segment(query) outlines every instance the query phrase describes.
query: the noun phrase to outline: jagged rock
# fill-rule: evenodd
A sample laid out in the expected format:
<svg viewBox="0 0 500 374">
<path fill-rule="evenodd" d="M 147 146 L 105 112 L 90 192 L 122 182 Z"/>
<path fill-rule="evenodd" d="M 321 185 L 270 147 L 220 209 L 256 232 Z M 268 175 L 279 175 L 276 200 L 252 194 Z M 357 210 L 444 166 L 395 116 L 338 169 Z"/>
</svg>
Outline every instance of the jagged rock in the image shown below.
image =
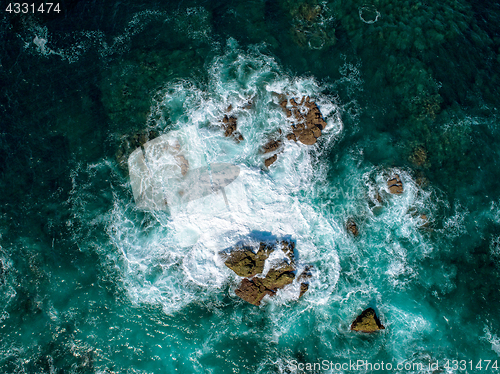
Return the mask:
<svg viewBox="0 0 500 374">
<path fill-rule="evenodd" d="M 270 269 L 264 278 L 254 277 L 253 281 L 260 286 L 261 285 L 270 290 L 274 292 L 278 289 L 282 288 L 287 285 L 292 283 L 295 277 L 294 270 L 295 272 L 295 266 L 288 264 L 283 264 L 279 267 Z"/>
<path fill-rule="evenodd" d="M 237 121 L 236 117 L 230 116 L 232 117 L 228 117 L 226 114 L 223 119 L 223 127 L 225 131 L 224 135 L 227 137 L 231 136 L 236 129 L 237 127 Z"/>
<path fill-rule="evenodd" d="M 128 159 L 131 153 L 149 141 L 158 137 L 159 133 L 154 130 L 146 130 L 140 132 L 129 135 L 122 136 L 122 141 L 116 153 L 116 158 L 119 165 L 123 170 L 128 170 Z"/>
<path fill-rule="evenodd" d="M 299 141 L 304 144 L 309 145 L 315 144 L 317 140 L 321 135 L 326 126 L 326 122 L 323 118 L 321 113 L 316 103 L 310 100 L 309 96 L 305 97 L 302 97 L 301 102 L 298 104 L 294 98 L 289 100 L 292 109 L 288 109 L 288 100 L 285 99 L 280 102 L 280 105 L 284 110 L 288 118 L 293 116 L 292 134 L 287 134 L 287 139 L 292 140 Z"/>
<path fill-rule="evenodd" d="M 244 277 L 238 289 L 235 290 L 236 295 L 248 302 L 254 305 L 260 305 L 261 300 L 267 295 L 273 296 L 277 290 L 290 284 L 294 281 L 296 268 L 295 262 L 294 243 L 286 241 L 280 241 L 276 246 L 280 248 L 288 259 L 280 264 L 271 268 L 264 277 L 256 275 L 263 273 L 265 260 L 268 258 L 273 248 L 262 242 L 256 255 L 249 247 L 241 247 L 230 253 L 226 259 L 225 264 L 234 271 L 238 275 Z M 298 281 L 302 281 L 300 296 L 302 296 L 308 289 L 307 281 L 311 276 L 309 265 L 300 276 Z"/>
<path fill-rule="evenodd" d="M 357 226 L 353 219 L 349 219 L 346 224 L 346 226 L 347 230 L 351 232 L 354 236 L 357 236 L 359 234 Z"/>
<path fill-rule="evenodd" d="M 387 181 L 387 184 L 389 188 L 390 193 L 395 194 L 402 194 L 404 190 L 403 189 L 403 185 L 399 175 L 395 174 L 392 178 Z"/>
<path fill-rule="evenodd" d="M 381 323 L 375 312 L 372 308 L 368 308 L 361 313 L 354 321 L 351 326 L 351 330 L 367 333 L 371 333 L 379 330 L 386 329 Z"/>
<path fill-rule="evenodd" d="M 265 154 L 271 153 L 275 153 L 273 156 L 269 157 L 264 160 L 264 163 L 267 168 L 274 163 L 277 159 L 277 154 L 281 152 L 282 141 L 280 140 L 271 140 L 262 147 L 262 152 Z M 280 136 L 282 135 L 281 130 L 278 130 L 278 135 Z"/>
</svg>

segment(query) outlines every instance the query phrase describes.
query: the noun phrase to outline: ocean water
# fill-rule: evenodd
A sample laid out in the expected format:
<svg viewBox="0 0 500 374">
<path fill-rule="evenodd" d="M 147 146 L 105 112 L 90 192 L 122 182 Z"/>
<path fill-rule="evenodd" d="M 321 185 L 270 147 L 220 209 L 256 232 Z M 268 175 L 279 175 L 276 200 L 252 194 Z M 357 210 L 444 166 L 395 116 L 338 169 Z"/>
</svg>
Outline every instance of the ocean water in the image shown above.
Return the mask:
<svg viewBox="0 0 500 374">
<path fill-rule="evenodd" d="M 497 373 L 500 359 L 500 123 L 500 6 L 497 2 L 462 1 L 288 1 L 100 1 L 67 0 L 59 2 L 61 13 L 9 13 L 4 2 L 0 12 L 0 372 L 5 373 L 402 373 Z M 136 147 L 130 137 L 147 133 L 177 138 L 191 168 L 206 168 L 217 162 L 239 166 L 239 177 L 224 190 L 169 210 L 140 210 L 135 202 L 125 159 Z M 297 281 L 255 307 L 234 295 L 241 278 L 225 266 L 220 254 L 238 244 L 289 239 L 296 244 L 299 271 L 309 264 L 314 265 L 308 291 L 300 300 Z M 290 128 L 290 123 L 279 104 L 283 97 L 314 99 L 328 124 L 313 147 L 285 140 L 276 162 L 265 169 L 262 146 Z M 374 307 L 386 329 L 369 335 L 350 331 L 351 322 L 367 307 Z M 226 138 L 220 124 L 225 115 L 235 115 L 243 141 Z M 401 195 L 390 194 L 386 181 L 398 173 L 405 189 Z M 350 218 L 356 222 L 360 234 L 354 237 L 345 227 Z"/>
</svg>

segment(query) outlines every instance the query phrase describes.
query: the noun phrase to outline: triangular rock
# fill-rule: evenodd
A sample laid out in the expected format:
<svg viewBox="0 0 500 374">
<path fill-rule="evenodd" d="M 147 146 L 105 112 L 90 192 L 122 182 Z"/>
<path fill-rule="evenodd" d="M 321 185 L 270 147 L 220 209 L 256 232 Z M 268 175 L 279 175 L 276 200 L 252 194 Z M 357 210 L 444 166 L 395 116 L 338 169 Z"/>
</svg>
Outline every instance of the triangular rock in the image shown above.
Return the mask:
<svg viewBox="0 0 500 374">
<path fill-rule="evenodd" d="M 367 333 L 371 333 L 385 328 L 381 323 L 375 312 L 373 308 L 368 308 L 361 313 L 351 325 L 351 330 Z"/>
</svg>

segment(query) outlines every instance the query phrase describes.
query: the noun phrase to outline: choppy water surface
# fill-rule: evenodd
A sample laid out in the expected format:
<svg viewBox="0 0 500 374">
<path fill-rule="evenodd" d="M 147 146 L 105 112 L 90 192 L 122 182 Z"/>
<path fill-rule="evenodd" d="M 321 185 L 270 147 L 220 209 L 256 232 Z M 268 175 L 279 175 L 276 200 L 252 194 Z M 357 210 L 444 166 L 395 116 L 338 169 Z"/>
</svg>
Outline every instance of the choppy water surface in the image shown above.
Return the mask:
<svg viewBox="0 0 500 374">
<path fill-rule="evenodd" d="M 11 373 L 290 373 L 301 363 L 347 363 L 359 360 L 394 365 L 392 372 L 411 373 L 497 372 L 500 349 L 499 301 L 500 231 L 499 157 L 500 5 L 469 1 L 420 2 L 298 1 L 283 0 L 246 2 L 185 1 L 178 3 L 64 1 L 61 14 L 1 14 L 0 94 L 0 173 L 1 177 L 0 254 L 0 372 Z M 238 166 L 239 176 L 221 193 L 207 194 L 189 205 L 165 210 L 141 210 L 136 206 L 125 161 L 135 134 L 176 135 L 190 168 L 204 170 L 219 162 Z M 288 238 L 295 242 L 301 265 L 313 264 L 308 293 L 298 300 L 297 283 L 283 289 L 256 308 L 234 295 L 241 279 L 225 266 L 219 254 L 238 243 Z M 313 98 L 328 124 L 315 146 L 285 141 L 276 162 L 267 170 L 261 147 L 280 133 L 287 134 L 290 123 L 280 105 L 282 97 Z M 367 307 L 374 307 L 386 329 L 369 335 L 349 331 L 352 321 Z M 237 119 L 242 142 L 224 136 L 220 123 L 229 110 Z M 390 194 L 386 180 L 396 173 L 402 178 L 404 194 Z M 354 372 L 353 367 L 317 367 L 304 372 Z M 348 219 L 356 221 L 360 234 L 355 237 L 345 229 Z M 390 372 L 383 368 L 358 367 L 359 372 Z"/>
</svg>

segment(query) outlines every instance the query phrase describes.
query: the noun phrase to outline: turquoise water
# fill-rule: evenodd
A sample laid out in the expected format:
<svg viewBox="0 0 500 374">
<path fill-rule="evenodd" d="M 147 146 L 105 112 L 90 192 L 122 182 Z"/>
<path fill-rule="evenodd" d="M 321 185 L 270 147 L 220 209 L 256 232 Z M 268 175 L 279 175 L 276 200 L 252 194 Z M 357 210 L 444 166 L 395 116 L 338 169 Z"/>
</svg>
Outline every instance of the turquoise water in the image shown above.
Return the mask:
<svg viewBox="0 0 500 374">
<path fill-rule="evenodd" d="M 0 188 L 0 373 L 348 373 L 352 372 L 445 373 L 497 372 L 500 359 L 500 206 L 499 169 L 500 6 L 496 3 L 457 1 L 428 2 L 418 1 L 265 1 L 101 2 L 68 1 L 61 4 L 62 14 L 10 14 L 3 9 L 0 18 Z M 226 190 L 228 210 L 221 195 L 210 195 L 180 210 L 146 212 L 136 207 L 127 170 L 119 156 L 132 135 L 148 131 L 160 135 L 177 134 L 192 168 L 220 162 L 238 165 L 241 174 Z M 298 284 L 292 284 L 256 307 L 238 298 L 234 292 L 241 279 L 225 266 L 219 254 L 240 242 L 257 242 L 263 239 L 293 239 L 299 256 L 299 266 L 314 265 L 308 292 L 298 300 Z M 290 124 L 279 105 L 282 95 L 298 98 L 308 95 L 317 103 L 328 125 L 314 147 L 286 140 L 275 164 L 265 170 L 261 147 L 280 130 L 285 134 Z M 367 307 L 375 308 L 386 330 L 368 335 L 350 332 L 351 322 Z M 225 136 L 219 125 L 230 105 L 244 139 L 240 144 Z M 389 194 L 386 182 L 395 173 L 402 178 L 404 194 Z M 350 218 L 356 221 L 360 234 L 354 238 L 344 227 Z M 345 366 L 359 360 L 386 366 Z"/>
</svg>

